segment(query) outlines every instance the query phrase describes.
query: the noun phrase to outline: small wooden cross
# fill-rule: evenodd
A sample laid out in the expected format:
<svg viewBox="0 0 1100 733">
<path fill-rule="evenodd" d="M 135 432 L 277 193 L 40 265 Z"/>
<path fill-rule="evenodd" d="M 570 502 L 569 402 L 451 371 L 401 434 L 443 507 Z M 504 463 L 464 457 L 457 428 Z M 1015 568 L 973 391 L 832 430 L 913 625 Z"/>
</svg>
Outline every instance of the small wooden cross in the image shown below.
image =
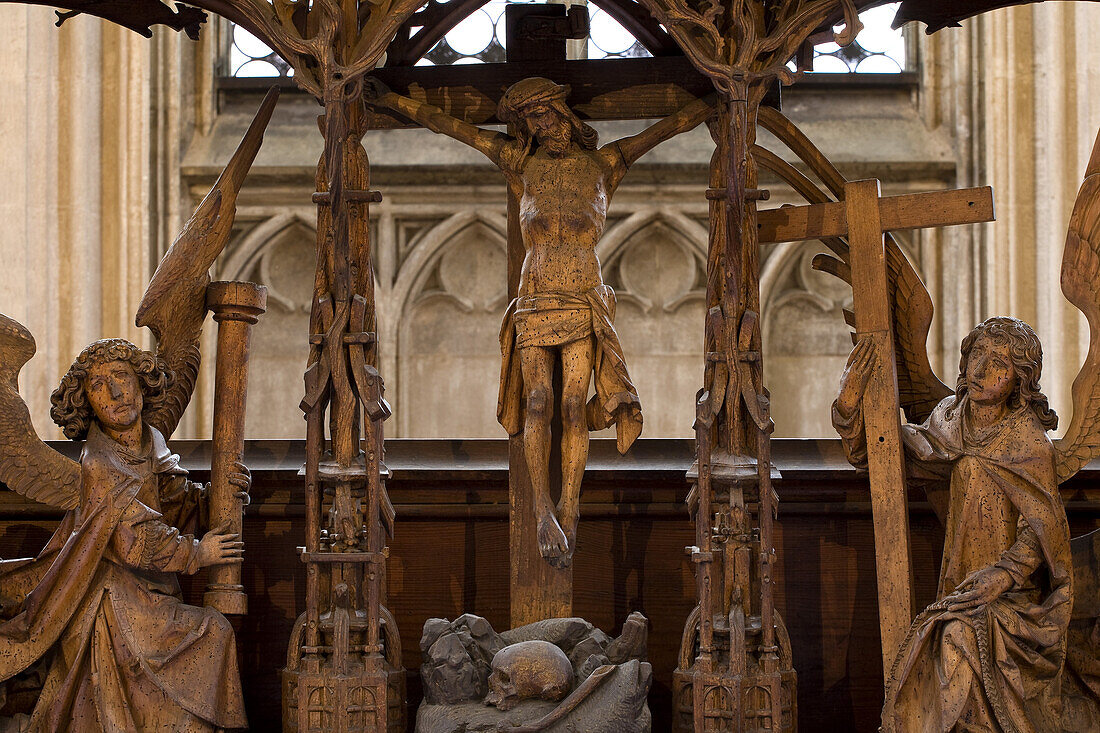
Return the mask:
<svg viewBox="0 0 1100 733">
<path fill-rule="evenodd" d="M 992 189 L 987 187 L 906 195 L 882 198 L 878 179 L 845 183 L 845 201 L 759 211 L 759 244 L 839 237 L 848 239 L 857 336 L 872 338 L 879 356 L 863 400 L 876 551 L 876 565 L 884 676 L 888 673 L 913 619 L 912 575 L 897 376 L 884 242 L 884 232 L 992 221 L 994 217 Z"/>
</svg>

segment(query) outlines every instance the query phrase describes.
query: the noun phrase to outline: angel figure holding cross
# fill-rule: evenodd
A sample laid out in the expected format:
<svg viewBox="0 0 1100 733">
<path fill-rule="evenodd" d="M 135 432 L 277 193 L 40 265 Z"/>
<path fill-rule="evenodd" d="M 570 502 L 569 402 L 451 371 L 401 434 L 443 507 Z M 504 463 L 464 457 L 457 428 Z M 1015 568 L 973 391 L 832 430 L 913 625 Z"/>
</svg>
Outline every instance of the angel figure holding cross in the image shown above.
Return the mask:
<svg viewBox="0 0 1100 733">
<path fill-rule="evenodd" d="M 569 566 L 575 547 L 581 482 L 588 454 L 589 431 L 616 425 L 618 450 L 624 454 L 642 430 L 642 416 L 637 393 L 628 373 L 622 349 L 614 328 L 615 299 L 613 290 L 603 282 L 595 249 L 605 225 L 610 200 L 630 165 L 661 142 L 700 124 L 713 110 L 708 100 L 697 100 L 639 133 L 598 147 L 597 131 L 581 121 L 565 102 L 570 89 L 538 76 L 514 83 L 499 100 L 498 118 L 514 125 L 515 135 L 482 129 L 448 115 L 438 108 L 394 93 L 371 79 L 373 103 L 391 108 L 435 132 L 448 135 L 480 151 L 502 170 L 519 205 L 519 224 L 526 252 L 521 271 L 518 295 L 507 310 L 501 332 L 502 365 L 497 417 L 510 436 L 522 433 L 525 456 L 535 497 L 538 542 L 541 554 L 557 567 Z M 556 508 L 550 499 L 550 426 L 555 398 L 560 401 L 563 430 L 561 499 Z M 555 396 L 552 381 L 556 363 L 562 369 L 562 393 Z M 589 387 L 594 377 L 596 395 L 588 401 Z"/>
<path fill-rule="evenodd" d="M 902 427 L 908 475 L 949 482 L 946 536 L 936 601 L 918 616 L 895 662 L 882 721 L 884 731 L 1008 730 L 1060 731 L 1058 696 L 1072 602 L 1072 567 L 1068 525 L 1055 480 L 1054 447 L 1046 433 L 1057 426 L 1057 418 L 1039 387 L 1042 353 L 1037 336 L 1027 324 L 1012 318 L 992 318 L 977 326 L 964 341 L 956 393 L 943 399 L 923 424 Z M 876 358 L 872 340 L 862 339 L 852 353 L 832 415 L 851 463 L 866 462 L 866 438 L 861 411 L 862 395 Z"/>
<path fill-rule="evenodd" d="M 949 731 L 1036 733 L 1095 730 L 1100 721 L 1100 613 L 1097 596 L 1097 533 L 1072 540 L 1058 486 L 1100 452 L 1100 208 L 1100 142 L 1099 136 L 1070 221 L 1061 274 L 1063 292 L 1087 317 L 1093 334 L 1089 352 L 1073 387 L 1073 417 L 1063 439 L 1053 442 L 1048 435 L 1059 423 L 1040 387 L 1043 352 L 1033 328 L 1015 318 L 993 317 L 978 325 L 963 341 L 958 379 L 954 391 L 934 377 L 924 348 L 932 313 L 931 298 L 896 244 L 888 241 L 886 259 L 899 400 L 907 419 L 900 434 L 905 480 L 923 486 L 946 531 L 936 600 L 915 617 L 894 658 L 886 658 L 886 693 L 881 730 L 887 733 L 941 733 Z M 864 418 L 864 394 L 871 382 L 893 367 L 870 333 L 858 335 L 831 414 L 851 464 L 868 465 L 868 425 Z M 814 266 L 851 279 L 847 263 L 827 257 Z M 877 488 L 904 495 L 905 485 Z"/>
</svg>

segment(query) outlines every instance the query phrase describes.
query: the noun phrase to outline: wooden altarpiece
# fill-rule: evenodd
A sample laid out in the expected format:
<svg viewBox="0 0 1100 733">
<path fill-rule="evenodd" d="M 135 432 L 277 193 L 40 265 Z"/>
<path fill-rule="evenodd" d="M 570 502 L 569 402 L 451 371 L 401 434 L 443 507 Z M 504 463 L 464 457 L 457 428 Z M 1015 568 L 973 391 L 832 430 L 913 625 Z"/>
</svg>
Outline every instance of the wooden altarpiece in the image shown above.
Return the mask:
<svg viewBox="0 0 1100 733">
<path fill-rule="evenodd" d="M 589 120 L 667 116 L 691 98 L 718 92 L 717 114 L 710 124 L 716 145 L 707 197 L 711 202 L 704 382 L 697 407 L 696 485 L 692 499 L 698 538 L 689 552 L 697 570 L 699 608 L 686 625 L 676 682 L 677 730 L 794 730 L 796 723 L 794 676 L 782 622 L 774 612 L 772 524 L 776 503 L 771 486 L 769 395 L 763 385 L 758 253 L 763 241 L 778 241 L 786 213 L 756 213 L 768 193 L 757 188 L 757 168 L 767 167 L 816 205 L 829 200 L 802 172 L 754 144 L 758 122 L 790 147 L 839 199 L 835 170 L 776 109 L 778 81 L 793 81 L 788 62 L 806 66 L 813 43 L 835 36 L 841 46 L 856 37 L 859 9 L 879 4 L 876 0 L 739 0 L 719 3 L 690 0 L 593 0 L 640 40 L 655 58 L 566 62 L 557 50 L 574 25 L 566 18 L 530 28 L 524 54 L 505 64 L 417 69 L 412 65 L 456 24 L 486 0 L 311 0 L 194 0 L 173 10 L 157 0 L 30 0 L 62 8 L 59 23 L 79 13 L 93 14 L 147 35 L 157 22 L 197 37 L 208 11 L 246 28 L 291 64 L 295 82 L 323 106 L 321 129 L 325 145 L 317 170 L 317 264 L 305 380 L 307 533 L 301 555 L 306 571 L 306 610 L 294 628 L 284 677 L 283 700 L 286 730 L 393 731 L 405 729 L 404 673 L 394 619 L 385 609 L 386 545 L 395 517 L 384 488 L 383 422 L 389 415 L 378 370 L 368 209 L 381 195 L 370 189 L 369 162 L 360 140 L 367 129 L 408 124 L 367 110 L 363 103 L 363 77 L 374 72 L 394 89 L 406 93 L 414 84 L 425 98 L 471 124 L 492 123 L 499 95 L 508 84 L 537 74 L 571 86 L 570 105 Z M 551 568 L 532 545 L 522 454 L 512 447 L 512 623 L 570 614 L 569 571 Z M 515 201 L 509 202 L 509 282 L 513 289 L 520 256 Z M 787 238 L 837 238 L 847 233 L 808 224 Z M 917 215 L 911 226 L 979 220 L 974 215 L 955 222 Z M 948 3 L 923 3 L 925 14 L 941 13 Z"/>
</svg>

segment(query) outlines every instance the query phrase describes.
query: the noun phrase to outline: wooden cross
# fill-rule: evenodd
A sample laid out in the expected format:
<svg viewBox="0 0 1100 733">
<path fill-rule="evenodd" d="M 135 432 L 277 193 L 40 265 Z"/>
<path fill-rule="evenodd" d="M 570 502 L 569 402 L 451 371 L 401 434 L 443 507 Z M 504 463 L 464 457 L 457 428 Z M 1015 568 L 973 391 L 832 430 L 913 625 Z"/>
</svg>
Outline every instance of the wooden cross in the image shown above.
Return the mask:
<svg viewBox="0 0 1100 733">
<path fill-rule="evenodd" d="M 876 551 L 876 566 L 884 677 L 890 669 L 913 618 L 912 576 L 897 377 L 884 241 L 884 232 L 992 221 L 994 217 L 992 188 L 986 187 L 881 198 L 879 180 L 872 179 L 845 183 L 845 201 L 759 211 L 759 244 L 840 237 L 848 238 L 857 337 L 872 337 L 879 356 L 863 400 Z"/>
</svg>

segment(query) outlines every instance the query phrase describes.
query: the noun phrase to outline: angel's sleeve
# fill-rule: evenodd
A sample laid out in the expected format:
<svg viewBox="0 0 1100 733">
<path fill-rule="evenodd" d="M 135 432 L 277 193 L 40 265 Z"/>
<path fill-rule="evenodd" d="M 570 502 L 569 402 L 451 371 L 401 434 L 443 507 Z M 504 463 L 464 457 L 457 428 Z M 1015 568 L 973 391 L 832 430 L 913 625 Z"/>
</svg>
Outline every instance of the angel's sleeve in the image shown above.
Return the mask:
<svg viewBox="0 0 1100 733">
<path fill-rule="evenodd" d="M 182 533 L 176 528 L 166 523 L 161 515 L 135 500 L 128 507 L 112 535 L 111 544 L 115 554 L 126 565 L 137 568 L 192 574 L 198 570 L 198 552 L 199 542 L 191 535 Z"/>
<path fill-rule="evenodd" d="M 188 480 L 186 472 L 180 471 L 161 475 L 159 497 L 162 514 L 166 523 L 186 533 L 195 533 L 208 527 L 208 495 L 204 485 Z"/>
<path fill-rule="evenodd" d="M 951 460 L 930 433 L 927 422 L 922 425 L 903 424 L 901 434 L 904 451 L 907 477 L 915 480 L 937 482 L 950 478 Z M 848 460 L 853 466 L 863 469 L 867 468 L 867 446 L 862 403 L 851 416 L 843 417 L 834 401 L 832 408 L 832 420 L 834 428 L 840 437 Z"/>
<path fill-rule="evenodd" d="M 1041 564 L 1043 557 L 1041 544 L 1036 533 L 1022 516 L 1018 518 L 1016 541 L 1002 555 L 995 566 L 1007 571 L 1014 581 L 1014 587 L 1018 588 L 1028 584 L 1030 577 Z"/>
<path fill-rule="evenodd" d="M 837 406 L 835 399 L 832 405 L 832 423 L 842 442 L 848 462 L 857 468 L 867 469 L 867 450 L 862 403 L 852 415 L 846 417 L 842 415 Z"/>
</svg>

